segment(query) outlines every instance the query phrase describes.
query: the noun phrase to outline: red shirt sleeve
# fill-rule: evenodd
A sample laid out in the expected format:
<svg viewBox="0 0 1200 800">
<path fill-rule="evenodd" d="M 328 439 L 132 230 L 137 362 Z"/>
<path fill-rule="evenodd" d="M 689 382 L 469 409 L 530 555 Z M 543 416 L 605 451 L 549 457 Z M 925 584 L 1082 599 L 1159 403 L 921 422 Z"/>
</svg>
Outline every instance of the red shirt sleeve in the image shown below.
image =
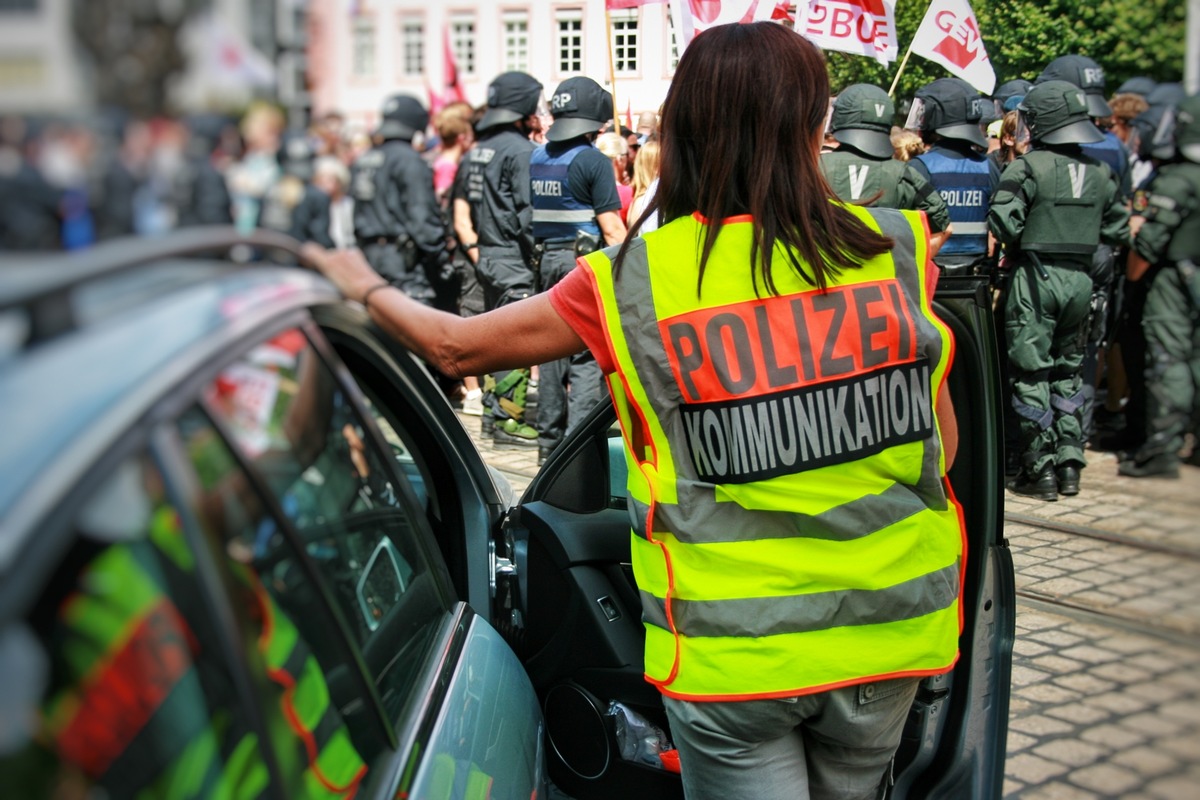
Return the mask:
<svg viewBox="0 0 1200 800">
<path fill-rule="evenodd" d="M 603 372 L 609 374 L 615 372 L 615 359 L 604 327 L 601 306 L 592 273 L 586 268 L 577 266 L 548 291 L 549 299 L 555 310 L 583 341 L 592 353 Z"/>
</svg>

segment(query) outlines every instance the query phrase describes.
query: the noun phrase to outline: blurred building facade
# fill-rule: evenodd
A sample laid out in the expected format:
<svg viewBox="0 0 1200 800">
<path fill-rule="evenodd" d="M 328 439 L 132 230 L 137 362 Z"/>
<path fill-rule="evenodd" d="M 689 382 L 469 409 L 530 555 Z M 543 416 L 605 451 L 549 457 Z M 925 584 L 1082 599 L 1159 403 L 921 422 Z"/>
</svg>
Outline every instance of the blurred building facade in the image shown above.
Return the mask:
<svg viewBox="0 0 1200 800">
<path fill-rule="evenodd" d="M 76 50 L 73 46 L 69 0 L 0 0 L 0 112 L 49 113 L 77 107 L 84 99 L 84 85 Z"/>
<path fill-rule="evenodd" d="M 79 116 L 126 99 L 135 113 L 146 113 L 135 101 L 158 88 L 154 81 L 166 74 L 165 101 L 153 103 L 156 112 L 234 111 L 256 97 L 279 99 L 299 117 L 307 115 L 308 96 L 304 83 L 305 24 L 307 0 L 0 0 L 0 112 L 52 116 Z M 113 75 L 128 78 L 114 93 Z M 147 47 L 148 36 L 163 37 L 156 44 Z"/>
<path fill-rule="evenodd" d="M 519 70 L 532 74 L 544 84 L 548 96 L 561 80 L 583 74 L 611 89 L 605 0 L 532 0 L 435 3 L 424 0 L 308 0 L 308 83 L 313 113 L 340 112 L 352 123 L 369 127 L 375 125 L 384 97 L 394 93 L 412 94 L 428 104 L 434 95 L 447 96 L 449 50 L 466 100 L 475 106 L 485 103 L 487 84 L 502 71 Z M 623 123 L 628 109 L 634 122 L 641 110 L 658 110 L 678 60 L 668 3 L 610 12 L 612 50 L 617 106 Z"/>
</svg>

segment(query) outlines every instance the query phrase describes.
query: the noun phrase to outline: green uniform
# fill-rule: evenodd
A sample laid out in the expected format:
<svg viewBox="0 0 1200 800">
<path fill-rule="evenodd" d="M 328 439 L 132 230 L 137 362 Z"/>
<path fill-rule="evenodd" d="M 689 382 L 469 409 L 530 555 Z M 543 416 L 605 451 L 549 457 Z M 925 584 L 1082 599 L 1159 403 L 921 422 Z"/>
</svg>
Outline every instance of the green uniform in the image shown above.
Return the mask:
<svg viewBox="0 0 1200 800">
<path fill-rule="evenodd" d="M 987 224 L 996 238 L 1018 257 L 1005 307 L 1005 330 L 1008 341 L 1013 406 L 1019 418 L 1022 467 L 1031 475 L 1052 466 L 1084 465 L 1082 422 L 1083 394 L 1082 368 L 1092 287 L 1090 271 L 1094 251 L 1101 241 L 1120 245 L 1128 241 L 1128 214 L 1120 202 L 1118 181 L 1106 164 L 1082 154 L 1077 145 L 1065 144 L 1029 152 L 1006 167 L 990 209 Z"/>
<path fill-rule="evenodd" d="M 1200 395 L 1195 388 L 1200 385 L 1200 280 L 1200 254 L 1200 164 L 1184 162 L 1164 166 L 1150 186 L 1145 221 L 1133 243 L 1134 250 L 1152 265 L 1142 325 L 1147 345 L 1145 379 L 1147 390 L 1147 435 L 1134 460 L 1142 463 L 1159 456 L 1174 461 L 1193 418 L 1200 410 Z"/>
<path fill-rule="evenodd" d="M 864 154 L 851 147 L 844 145 L 837 150 L 822 154 L 820 161 L 825 178 L 842 201 L 870 206 L 921 211 L 925 212 L 931 233 L 940 233 L 950 225 L 949 211 L 945 201 L 928 180 L 909 164 L 897 159 L 877 159 Z"/>
</svg>

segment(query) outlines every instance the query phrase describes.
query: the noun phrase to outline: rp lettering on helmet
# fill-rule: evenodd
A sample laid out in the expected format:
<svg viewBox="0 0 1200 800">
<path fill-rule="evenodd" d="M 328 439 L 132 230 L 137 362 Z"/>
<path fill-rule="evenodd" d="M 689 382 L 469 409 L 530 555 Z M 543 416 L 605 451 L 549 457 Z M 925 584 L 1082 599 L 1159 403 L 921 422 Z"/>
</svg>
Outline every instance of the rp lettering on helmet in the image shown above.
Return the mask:
<svg viewBox="0 0 1200 800">
<path fill-rule="evenodd" d="M 1105 84 L 1105 76 L 1102 68 L 1097 67 L 1093 68 L 1085 68 L 1081 70 L 1082 79 L 1084 84 L 1082 88 L 1086 89 L 1096 87 L 1104 88 Z"/>
<path fill-rule="evenodd" d="M 570 110 L 574 110 L 576 106 L 575 97 L 572 93 L 557 93 L 551 97 L 551 105 L 552 113 Z"/>
</svg>

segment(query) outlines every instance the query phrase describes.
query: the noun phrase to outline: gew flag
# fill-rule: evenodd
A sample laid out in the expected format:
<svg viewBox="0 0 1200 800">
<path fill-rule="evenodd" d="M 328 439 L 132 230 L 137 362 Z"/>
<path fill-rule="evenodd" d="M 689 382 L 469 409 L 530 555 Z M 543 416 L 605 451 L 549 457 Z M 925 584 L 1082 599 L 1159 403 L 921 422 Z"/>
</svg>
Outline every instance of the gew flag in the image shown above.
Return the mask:
<svg viewBox="0 0 1200 800">
<path fill-rule="evenodd" d="M 967 0 L 933 0 L 914 38 L 911 48 L 912 52 L 941 65 L 955 76 L 963 79 L 985 95 L 991 95 L 995 86 L 995 73 L 986 52 L 975 16 Z"/>
<path fill-rule="evenodd" d="M 895 0 L 802 0 L 797 6 L 795 30 L 820 48 L 872 57 L 883 65 L 896 60 L 898 48 L 894 16 Z"/>
</svg>

